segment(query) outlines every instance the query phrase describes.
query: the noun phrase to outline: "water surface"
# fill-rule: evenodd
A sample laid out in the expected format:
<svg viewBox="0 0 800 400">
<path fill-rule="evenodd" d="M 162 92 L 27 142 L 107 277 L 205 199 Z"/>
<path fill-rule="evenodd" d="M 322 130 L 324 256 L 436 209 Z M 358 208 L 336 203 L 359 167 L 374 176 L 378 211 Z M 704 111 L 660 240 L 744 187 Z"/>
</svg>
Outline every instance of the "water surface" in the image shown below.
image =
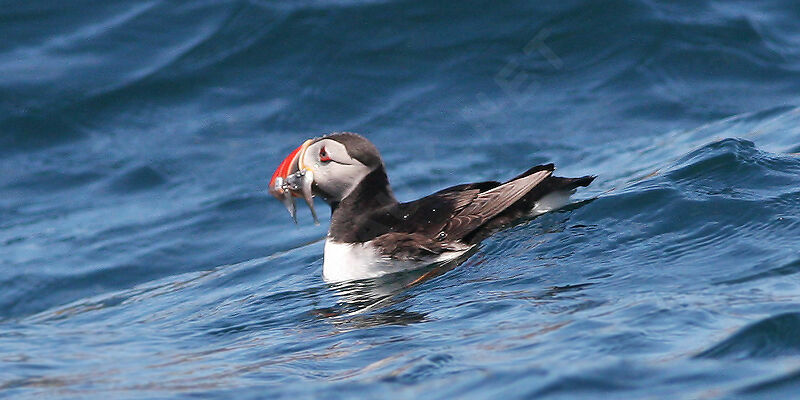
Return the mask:
<svg viewBox="0 0 800 400">
<path fill-rule="evenodd" d="M 203 1 L 180 4 L 163 1 L 4 1 L 0 10 L 0 267 L 0 398 L 324 398 L 360 396 L 366 398 L 794 398 L 800 390 L 800 27 L 800 7 L 791 0 L 654 2 L 650 0 L 522 2 L 302 1 Z M 266 195 L 267 180 L 281 159 L 305 139 L 339 129 L 364 133 L 381 149 L 397 197 L 408 201 L 456 183 L 510 177 L 538 163 L 555 162 L 562 176 L 599 175 L 591 187 L 576 194 L 574 205 L 493 235 L 461 265 L 413 285 L 415 274 L 330 286 L 321 279 L 322 241 L 327 225 L 315 226 L 304 209 L 295 228 L 281 204 Z"/>
</svg>

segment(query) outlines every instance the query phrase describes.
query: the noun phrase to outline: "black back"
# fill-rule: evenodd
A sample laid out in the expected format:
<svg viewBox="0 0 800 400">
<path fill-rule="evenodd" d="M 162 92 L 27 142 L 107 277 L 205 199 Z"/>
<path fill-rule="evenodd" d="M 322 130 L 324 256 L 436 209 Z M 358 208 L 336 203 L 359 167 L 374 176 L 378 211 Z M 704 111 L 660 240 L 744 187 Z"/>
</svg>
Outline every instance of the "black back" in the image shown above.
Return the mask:
<svg viewBox="0 0 800 400">
<path fill-rule="evenodd" d="M 595 178 L 590 176 L 579 178 L 562 178 L 549 176 L 527 189 L 523 196 L 509 204 L 503 204 L 491 214 L 480 214 L 488 207 L 478 208 L 473 204 L 482 200 L 502 202 L 503 191 L 501 187 L 543 171 L 551 172 L 555 167 L 551 164 L 537 166 L 504 183 L 492 181 L 458 185 L 445 189 L 415 201 L 399 204 L 392 193 L 382 164 L 365 178 L 343 202 L 332 205 L 332 214 L 329 234 L 336 242 L 357 243 L 370 241 L 383 236 L 382 242 L 391 237 L 391 243 L 411 241 L 418 247 L 437 247 L 436 243 L 448 243 L 457 242 L 469 244 L 479 241 L 494 229 L 521 217 L 528 213 L 536 201 L 549 192 L 571 190 L 579 186 L 586 186 Z M 500 194 L 497 199 L 493 198 L 487 192 Z"/>
</svg>

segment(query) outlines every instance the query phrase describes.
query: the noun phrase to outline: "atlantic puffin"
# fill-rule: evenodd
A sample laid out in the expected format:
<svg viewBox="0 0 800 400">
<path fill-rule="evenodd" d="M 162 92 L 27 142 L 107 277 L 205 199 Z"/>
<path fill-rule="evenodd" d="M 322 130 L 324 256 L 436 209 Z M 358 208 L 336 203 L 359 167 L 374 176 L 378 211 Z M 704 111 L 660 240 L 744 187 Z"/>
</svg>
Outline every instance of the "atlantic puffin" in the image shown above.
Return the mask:
<svg viewBox="0 0 800 400">
<path fill-rule="evenodd" d="M 318 196 L 331 206 L 330 224 L 324 247 L 323 277 L 328 283 L 372 278 L 391 273 L 454 260 L 468 251 L 493 232 L 522 217 L 537 215 L 565 205 L 568 197 L 579 187 L 588 186 L 596 177 L 565 178 L 553 176 L 554 164 L 537 165 L 505 182 L 489 181 L 452 186 L 417 200 L 403 203 L 397 201 L 391 189 L 384 164 L 377 148 L 366 138 L 356 133 L 338 132 L 306 141 L 287 156 L 272 175 L 269 185 L 269 192 L 284 203 L 296 223 L 295 197 L 303 198 L 311 209 L 314 220 L 318 223 L 312 197 Z"/>
</svg>

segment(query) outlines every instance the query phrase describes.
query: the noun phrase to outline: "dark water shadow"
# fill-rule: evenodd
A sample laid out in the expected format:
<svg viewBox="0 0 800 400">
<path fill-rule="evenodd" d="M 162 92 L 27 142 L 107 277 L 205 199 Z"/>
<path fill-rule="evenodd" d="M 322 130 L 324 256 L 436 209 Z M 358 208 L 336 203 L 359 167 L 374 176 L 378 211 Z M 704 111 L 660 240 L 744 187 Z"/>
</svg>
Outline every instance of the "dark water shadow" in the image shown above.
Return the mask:
<svg viewBox="0 0 800 400">
<path fill-rule="evenodd" d="M 776 397 L 771 398 L 796 398 L 800 384 L 800 370 L 796 370 L 786 374 L 753 384 L 747 386 L 739 390 L 738 393 L 746 395 L 762 394 L 766 395 L 768 393 Z"/>
<path fill-rule="evenodd" d="M 763 270 L 743 277 L 721 281 L 721 282 L 714 283 L 718 285 L 732 285 L 749 282 L 775 277 L 792 275 L 800 272 L 800 259 L 798 259 L 780 266 Z"/>
<path fill-rule="evenodd" d="M 794 312 L 773 316 L 754 323 L 741 329 L 728 338 L 695 356 L 695 358 L 730 359 L 774 358 L 784 356 L 795 356 L 800 354 L 800 313 Z"/>
</svg>

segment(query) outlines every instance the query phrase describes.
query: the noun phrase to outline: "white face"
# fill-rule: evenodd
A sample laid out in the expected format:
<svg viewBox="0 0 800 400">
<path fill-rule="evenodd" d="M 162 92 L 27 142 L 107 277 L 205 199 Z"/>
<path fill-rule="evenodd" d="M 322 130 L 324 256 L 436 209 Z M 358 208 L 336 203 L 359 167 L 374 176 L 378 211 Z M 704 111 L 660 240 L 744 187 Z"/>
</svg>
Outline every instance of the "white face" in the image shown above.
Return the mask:
<svg viewBox="0 0 800 400">
<path fill-rule="evenodd" d="M 314 182 L 321 192 L 320 194 L 329 202 L 338 202 L 345 198 L 367 174 L 371 172 L 370 168 L 350 156 L 345 146 L 337 141 L 329 139 L 322 139 L 311 144 L 305 151 L 302 158 L 299 162 L 301 168 L 309 169 L 313 172 Z"/>
</svg>

